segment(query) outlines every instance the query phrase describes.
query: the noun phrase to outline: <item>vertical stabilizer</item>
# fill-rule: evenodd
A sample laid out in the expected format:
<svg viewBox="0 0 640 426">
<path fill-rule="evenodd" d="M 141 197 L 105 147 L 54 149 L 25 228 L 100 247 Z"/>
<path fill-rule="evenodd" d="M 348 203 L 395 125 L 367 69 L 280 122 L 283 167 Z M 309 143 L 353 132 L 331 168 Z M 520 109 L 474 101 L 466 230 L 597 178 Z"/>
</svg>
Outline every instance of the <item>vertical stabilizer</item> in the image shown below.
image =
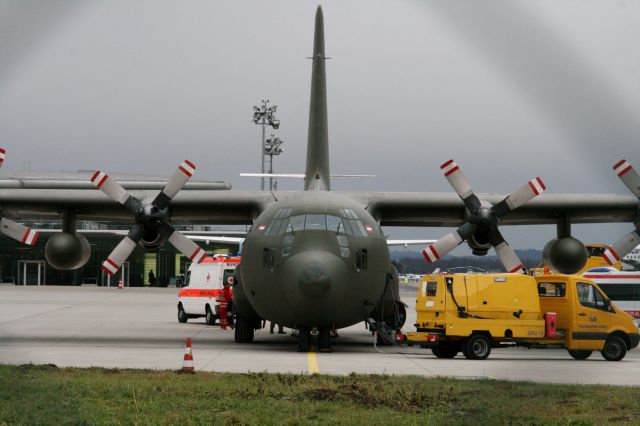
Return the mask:
<svg viewBox="0 0 640 426">
<path fill-rule="evenodd" d="M 323 15 L 322 8 L 318 6 L 315 19 L 314 45 L 313 52 L 309 120 L 305 186 L 305 190 L 330 190 L 329 150 L 328 145 L 328 131 L 326 85 Z"/>
</svg>

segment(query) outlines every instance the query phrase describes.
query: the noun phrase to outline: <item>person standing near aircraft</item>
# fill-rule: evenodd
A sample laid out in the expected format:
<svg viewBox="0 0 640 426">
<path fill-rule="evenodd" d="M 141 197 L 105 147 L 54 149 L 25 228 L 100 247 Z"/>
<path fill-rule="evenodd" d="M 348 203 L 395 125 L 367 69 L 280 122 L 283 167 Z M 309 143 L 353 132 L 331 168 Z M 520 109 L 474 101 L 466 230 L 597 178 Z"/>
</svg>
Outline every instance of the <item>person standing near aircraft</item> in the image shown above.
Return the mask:
<svg viewBox="0 0 640 426">
<path fill-rule="evenodd" d="M 232 297 L 231 291 L 229 287 L 229 283 L 224 281 L 222 290 L 218 293 L 217 300 L 219 304 L 219 316 L 220 326 L 222 330 L 226 330 L 229 325 L 228 322 L 228 307 Z"/>
</svg>

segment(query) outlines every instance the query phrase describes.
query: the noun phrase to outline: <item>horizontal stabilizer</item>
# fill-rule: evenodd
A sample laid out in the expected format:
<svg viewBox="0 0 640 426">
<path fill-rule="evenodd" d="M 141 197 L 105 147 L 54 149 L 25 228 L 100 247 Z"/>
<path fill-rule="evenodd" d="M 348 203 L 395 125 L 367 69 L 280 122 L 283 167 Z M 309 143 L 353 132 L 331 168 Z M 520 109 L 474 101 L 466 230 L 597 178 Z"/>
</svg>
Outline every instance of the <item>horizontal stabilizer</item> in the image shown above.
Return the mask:
<svg viewBox="0 0 640 426">
<path fill-rule="evenodd" d="M 262 173 L 240 173 L 240 176 L 247 177 L 254 177 L 289 178 L 293 178 L 304 179 L 306 175 L 302 174 L 282 174 L 278 173 L 274 174 Z M 362 179 L 371 178 L 375 178 L 377 175 L 371 175 L 349 174 L 331 174 L 330 177 L 333 178 L 344 178 L 348 179 L 353 178 L 364 178 Z"/>
</svg>

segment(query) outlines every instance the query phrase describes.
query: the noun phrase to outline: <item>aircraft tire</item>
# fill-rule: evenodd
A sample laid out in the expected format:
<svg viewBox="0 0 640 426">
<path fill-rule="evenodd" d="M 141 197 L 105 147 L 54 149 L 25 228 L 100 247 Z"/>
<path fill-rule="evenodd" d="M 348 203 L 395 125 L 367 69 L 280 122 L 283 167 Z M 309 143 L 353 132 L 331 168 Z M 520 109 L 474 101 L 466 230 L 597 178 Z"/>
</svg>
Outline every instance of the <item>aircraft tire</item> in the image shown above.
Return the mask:
<svg viewBox="0 0 640 426">
<path fill-rule="evenodd" d="M 235 327 L 234 332 L 234 339 L 236 343 L 253 343 L 254 339 L 254 326 L 253 322 L 239 315 L 236 315 Z"/>
<path fill-rule="evenodd" d="M 463 344 L 463 352 L 466 358 L 472 360 L 482 360 L 487 359 L 491 352 L 491 341 L 486 335 L 482 334 L 472 334 Z"/>
<path fill-rule="evenodd" d="M 216 318 L 212 311 L 211 307 L 208 304 L 206 307 L 206 314 L 205 318 L 206 320 L 206 324 L 210 325 L 214 325 L 216 321 Z"/>
<path fill-rule="evenodd" d="M 591 356 L 593 351 L 585 350 L 568 350 L 569 353 L 571 357 L 577 360 L 584 360 L 590 357 Z"/>
<path fill-rule="evenodd" d="M 309 352 L 311 348 L 311 333 L 309 329 L 299 329 L 298 336 L 298 347 L 297 352 Z"/>
<path fill-rule="evenodd" d="M 602 356 L 608 361 L 620 361 L 625 357 L 627 350 L 625 342 L 619 337 L 615 336 L 609 336 L 605 342 L 604 346 L 601 352 Z"/>
<path fill-rule="evenodd" d="M 178 306 L 178 319 L 179 323 L 185 323 L 188 321 L 188 317 L 182 305 L 180 303 Z"/>
</svg>

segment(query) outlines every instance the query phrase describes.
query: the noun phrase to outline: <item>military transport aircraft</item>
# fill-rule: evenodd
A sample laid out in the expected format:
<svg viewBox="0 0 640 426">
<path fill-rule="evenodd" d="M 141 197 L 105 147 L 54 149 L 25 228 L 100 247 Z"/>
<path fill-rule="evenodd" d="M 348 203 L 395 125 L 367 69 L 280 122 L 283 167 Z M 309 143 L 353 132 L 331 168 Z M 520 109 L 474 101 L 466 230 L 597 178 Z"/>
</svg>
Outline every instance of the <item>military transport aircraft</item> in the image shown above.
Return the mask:
<svg viewBox="0 0 640 426">
<path fill-rule="evenodd" d="M 234 303 L 236 314 L 235 341 L 250 343 L 264 318 L 299 330 L 298 350 L 309 350 L 311 328 L 318 328 L 320 350 L 330 350 L 330 329 L 349 326 L 372 317 L 396 328 L 402 325 L 402 305 L 398 299 L 398 279 L 389 257 L 389 250 L 380 226 L 447 226 L 460 228 L 426 248 L 424 255 L 428 261 L 434 261 L 464 241 L 479 255 L 484 255 L 493 246 L 507 271 L 522 271 L 521 263 L 499 232 L 499 225 L 557 224 L 558 238 L 547 243 L 545 254 L 552 266 L 563 273 L 580 270 L 587 257 L 584 244 L 571 237 L 571 223 L 633 222 L 637 229 L 612 246 L 612 255 L 621 256 L 638 244 L 640 177 L 624 165 L 621 176 L 635 196 L 554 194 L 537 196 L 546 188 L 539 178 L 533 179 L 510 195 L 475 194 L 454 160 L 443 163 L 442 169 L 456 193 L 331 192 L 325 71 L 325 52 L 322 8 L 318 7 L 315 18 L 308 138 L 304 190 L 299 192 L 179 191 L 195 170 L 195 165 L 185 161 L 159 194 L 149 191 L 128 191 L 99 170 L 90 180 L 102 191 L 86 189 L 0 189 L 3 212 L 19 219 L 52 215 L 64 218 L 66 236 L 74 237 L 73 221 L 77 218 L 126 222 L 133 216 L 134 227 L 104 263 L 109 272 L 116 271 L 138 243 L 151 251 L 168 241 L 196 261 L 202 256 L 200 248 L 173 228 L 170 223 L 252 224 L 244 243 L 242 261 L 236 272 Z"/>
</svg>

